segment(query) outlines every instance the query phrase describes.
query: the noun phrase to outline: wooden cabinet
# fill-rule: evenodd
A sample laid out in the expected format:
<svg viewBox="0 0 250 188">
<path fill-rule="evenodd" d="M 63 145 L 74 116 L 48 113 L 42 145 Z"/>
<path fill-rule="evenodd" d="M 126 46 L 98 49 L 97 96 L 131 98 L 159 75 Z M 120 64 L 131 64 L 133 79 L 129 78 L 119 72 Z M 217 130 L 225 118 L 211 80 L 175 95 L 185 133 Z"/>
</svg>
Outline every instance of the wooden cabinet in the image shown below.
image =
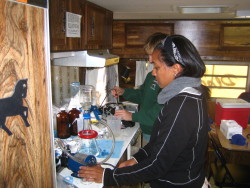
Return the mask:
<svg viewBox="0 0 250 188">
<path fill-rule="evenodd" d="M 220 44 L 222 48 L 227 49 L 244 50 L 249 50 L 250 48 L 250 24 L 223 24 L 221 25 L 220 38 Z"/>
<path fill-rule="evenodd" d="M 52 52 L 57 51 L 71 51 L 75 50 L 96 49 L 108 49 L 112 48 L 112 32 L 113 16 L 113 12 L 89 2 L 82 0 L 54 0 L 50 2 L 50 27 L 51 49 Z M 82 15 L 81 22 L 81 37 L 79 38 L 66 37 L 66 12 Z"/>
<path fill-rule="evenodd" d="M 125 24 L 125 39 L 126 37 L 125 43 L 126 47 L 139 47 L 143 48 L 144 45 L 148 37 L 157 31 L 158 32 L 160 32 L 165 33 L 170 35 L 174 33 L 174 24 L 172 23 L 156 23 L 158 24 L 150 23 L 127 23 L 129 24 Z"/>
<path fill-rule="evenodd" d="M 174 34 L 175 23 L 172 21 L 149 21 L 135 20 L 137 21 L 131 20 L 133 21 L 127 20 L 118 20 L 113 22 L 113 44 L 112 53 L 119 55 L 122 58 L 124 58 L 147 59 L 148 57 L 143 48 L 143 46 L 150 35 L 156 32 L 161 32 L 169 35 Z"/>
<path fill-rule="evenodd" d="M 89 2 L 86 2 L 85 11 L 85 18 L 84 33 L 82 38 L 83 48 L 88 49 L 108 49 L 112 48 L 112 29 L 113 13 L 110 11 L 94 4 Z"/>
<path fill-rule="evenodd" d="M 83 12 L 82 12 L 85 0 L 52 0 L 54 1 L 49 1 L 49 5 L 50 9 L 49 8 L 50 32 L 50 37 L 51 51 L 60 51 L 77 50 L 81 50 L 81 38 L 66 37 L 66 12 L 70 12 L 76 14 L 83 15 L 82 20 L 84 19 Z M 83 23 L 83 21 L 81 25 L 82 27 Z"/>
</svg>

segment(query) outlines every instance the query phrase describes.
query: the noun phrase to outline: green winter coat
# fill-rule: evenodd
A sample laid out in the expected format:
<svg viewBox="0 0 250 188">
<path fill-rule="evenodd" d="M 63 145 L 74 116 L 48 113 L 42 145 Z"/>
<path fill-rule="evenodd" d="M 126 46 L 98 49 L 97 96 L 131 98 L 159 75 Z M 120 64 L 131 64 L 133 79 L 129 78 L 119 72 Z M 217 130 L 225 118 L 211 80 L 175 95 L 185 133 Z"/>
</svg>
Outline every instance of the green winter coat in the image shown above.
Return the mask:
<svg viewBox="0 0 250 188">
<path fill-rule="evenodd" d="M 132 116 L 132 121 L 137 122 L 139 122 L 143 133 L 151 135 L 152 129 L 153 124 L 163 106 L 157 103 L 157 97 L 161 89 L 160 89 L 158 84 L 156 81 L 154 75 L 153 77 L 151 73 L 152 72 L 148 73 L 144 82 L 138 89 L 128 88 L 126 88 L 124 94 L 122 95 L 124 99 L 137 104 L 139 105 L 139 108 L 138 112 L 133 113 Z"/>
</svg>

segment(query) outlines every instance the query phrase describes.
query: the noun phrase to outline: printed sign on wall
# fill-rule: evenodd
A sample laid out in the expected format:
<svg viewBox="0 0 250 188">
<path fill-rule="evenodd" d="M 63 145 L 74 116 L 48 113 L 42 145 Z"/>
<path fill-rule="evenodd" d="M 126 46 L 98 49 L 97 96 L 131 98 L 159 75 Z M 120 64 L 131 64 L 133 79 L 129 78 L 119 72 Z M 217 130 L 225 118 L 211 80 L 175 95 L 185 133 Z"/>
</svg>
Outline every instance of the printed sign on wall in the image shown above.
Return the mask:
<svg viewBox="0 0 250 188">
<path fill-rule="evenodd" d="M 75 37 L 80 38 L 81 24 L 81 18 L 82 16 L 77 14 L 69 13 L 71 12 L 66 12 L 66 37 Z"/>
</svg>

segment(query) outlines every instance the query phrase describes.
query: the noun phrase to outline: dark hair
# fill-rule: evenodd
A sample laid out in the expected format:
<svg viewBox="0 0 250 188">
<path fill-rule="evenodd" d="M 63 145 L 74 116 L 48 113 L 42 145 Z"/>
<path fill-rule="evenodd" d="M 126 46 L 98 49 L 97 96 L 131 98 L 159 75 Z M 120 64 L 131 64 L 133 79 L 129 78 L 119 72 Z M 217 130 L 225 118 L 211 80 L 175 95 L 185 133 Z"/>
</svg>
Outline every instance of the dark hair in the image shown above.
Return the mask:
<svg viewBox="0 0 250 188">
<path fill-rule="evenodd" d="M 179 35 L 173 35 L 166 37 L 162 42 L 157 45 L 155 49 L 159 50 L 161 55 L 160 54 L 159 60 L 164 62 L 168 67 L 172 66 L 177 63 L 181 65 L 183 69 L 183 70 L 177 77 L 185 76 L 189 77 L 193 77 L 200 78 L 205 74 L 206 69 L 205 65 L 200 56 L 197 50 L 190 40 L 189 40 L 183 36 Z"/>
<path fill-rule="evenodd" d="M 162 40 L 168 36 L 167 34 L 159 32 L 155 32 L 157 33 L 154 33 L 148 37 L 143 48 L 144 48 L 145 52 L 148 54 L 152 54 L 152 53 L 154 49 Z"/>
</svg>

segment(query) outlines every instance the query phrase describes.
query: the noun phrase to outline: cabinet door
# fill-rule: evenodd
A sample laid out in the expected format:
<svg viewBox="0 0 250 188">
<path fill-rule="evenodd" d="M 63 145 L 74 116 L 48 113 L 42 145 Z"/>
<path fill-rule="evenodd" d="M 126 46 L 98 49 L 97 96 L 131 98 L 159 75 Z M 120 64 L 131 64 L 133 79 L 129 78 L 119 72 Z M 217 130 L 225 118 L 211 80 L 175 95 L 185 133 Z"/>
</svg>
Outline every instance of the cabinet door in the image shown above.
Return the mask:
<svg viewBox="0 0 250 188">
<path fill-rule="evenodd" d="M 250 24 L 222 24 L 221 27 L 220 37 L 221 37 L 220 43 L 222 48 L 226 49 L 243 50 L 249 50 L 250 48 Z"/>
<path fill-rule="evenodd" d="M 112 12 L 109 11 L 92 3 L 88 2 L 86 2 L 85 11 L 85 34 L 83 39 L 84 43 L 84 46 L 88 49 L 100 49 L 107 48 L 107 46 L 111 47 L 112 41 L 112 22 L 113 16 Z"/>
<path fill-rule="evenodd" d="M 47 55 L 49 52 L 48 40 L 47 38 L 48 34 L 46 28 L 48 23 L 46 18 L 48 17 L 46 9 L 4 0 L 0 0 L 0 5 L 0 50 L 0 70 L 1 74 L 0 79 L 0 137 L 0 188 L 26 187 L 33 188 L 53 188 L 55 183 L 53 179 L 55 172 L 55 164 L 52 159 L 54 155 L 52 145 L 53 141 L 52 137 L 53 133 L 50 123 L 52 114 L 50 114 L 52 108 L 50 104 L 51 98 L 49 90 L 50 80 L 49 75 L 50 65 Z M 12 135 L 6 131 L 6 127 L 12 134 Z"/>
<path fill-rule="evenodd" d="M 67 45 L 66 41 L 65 32 L 66 34 L 65 25 L 65 20 L 66 4 L 66 0 L 52 0 L 54 1 L 49 1 L 50 11 L 49 9 L 50 27 L 50 39 L 51 49 L 52 51 L 65 50 Z"/>
<path fill-rule="evenodd" d="M 170 35 L 174 33 L 174 24 L 170 23 L 156 23 L 158 24 L 150 23 L 138 23 L 140 24 L 134 23 L 130 23 L 132 24 L 127 24 L 125 25 L 126 43 L 126 47 L 140 47 L 142 48 L 146 41 L 148 37 L 152 34 L 156 32 L 160 32 L 165 33 Z"/>
<path fill-rule="evenodd" d="M 84 1 L 82 0 L 67 0 L 67 11 L 75 14 L 82 15 L 81 22 L 83 22 L 84 18 L 83 13 L 81 8 L 83 4 L 84 6 Z M 79 38 L 70 37 L 66 37 L 67 42 L 67 46 L 69 50 L 81 50 L 82 48 L 81 44 L 81 40 L 80 36 Z M 83 29 L 81 26 L 81 31 L 83 31 Z"/>
<path fill-rule="evenodd" d="M 56 51 L 77 50 L 81 50 L 81 38 L 76 38 L 66 37 L 66 27 L 65 29 L 66 23 L 66 12 L 70 12 L 76 14 L 83 15 L 81 7 L 84 2 L 85 1 L 77 0 L 52 0 L 54 1 L 49 1 L 50 3 L 50 12 L 49 10 L 50 18 L 50 29 L 51 47 L 51 51 Z M 81 19 L 83 20 L 83 16 Z"/>
<path fill-rule="evenodd" d="M 113 28 L 112 30 L 113 22 L 113 12 L 108 10 L 106 10 L 106 18 L 105 31 L 104 29 L 105 35 L 104 34 L 105 38 L 104 36 L 105 40 L 105 45 L 104 47 L 108 49 L 111 49 L 112 47 L 112 34 L 113 34 L 112 32 Z"/>
</svg>

